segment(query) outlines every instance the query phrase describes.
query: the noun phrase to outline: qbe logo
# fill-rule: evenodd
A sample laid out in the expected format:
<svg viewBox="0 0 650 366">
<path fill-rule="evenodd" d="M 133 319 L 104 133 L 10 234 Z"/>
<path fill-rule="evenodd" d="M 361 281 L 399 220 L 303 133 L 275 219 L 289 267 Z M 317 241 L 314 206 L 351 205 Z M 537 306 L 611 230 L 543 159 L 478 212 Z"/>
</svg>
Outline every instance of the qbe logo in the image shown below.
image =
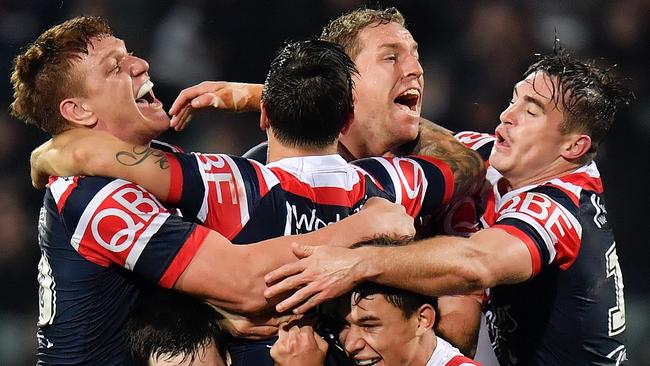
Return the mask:
<svg viewBox="0 0 650 366">
<path fill-rule="evenodd" d="M 80 240 L 79 243 L 88 242 L 94 242 L 103 248 L 114 253 L 120 253 L 125 251 L 140 242 L 144 245 L 160 227 L 169 215 L 166 210 L 153 196 L 130 183 L 126 184 L 122 180 L 122 186 L 117 188 L 108 186 L 98 193 L 82 216 L 77 232 L 82 232 L 84 237 L 91 240 Z M 104 190 L 111 190 L 104 194 Z"/>
</svg>

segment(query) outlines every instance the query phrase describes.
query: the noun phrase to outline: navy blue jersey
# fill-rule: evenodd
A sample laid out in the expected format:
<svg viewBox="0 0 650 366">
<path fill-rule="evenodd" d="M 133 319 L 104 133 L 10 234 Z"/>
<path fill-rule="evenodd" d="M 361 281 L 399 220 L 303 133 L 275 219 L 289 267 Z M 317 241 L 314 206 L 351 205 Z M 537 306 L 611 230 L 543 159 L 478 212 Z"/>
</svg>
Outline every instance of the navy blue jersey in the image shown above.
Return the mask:
<svg viewBox="0 0 650 366">
<path fill-rule="evenodd" d="M 142 286 L 154 284 L 169 288 L 173 285 L 189 263 L 209 231 L 193 223 L 183 222 L 179 217 L 172 215 L 150 194 L 139 186 L 123 180 L 98 177 L 71 177 L 67 178 L 51 178 L 39 219 L 39 243 L 41 257 L 38 268 L 39 293 L 38 352 L 38 365 L 124 365 L 129 363 L 125 335 L 125 324 L 132 308 L 139 297 Z"/>
<path fill-rule="evenodd" d="M 501 175 L 493 168 L 488 168 L 487 176 L 493 187 L 486 196 L 486 208 L 481 221 L 482 226 L 502 229 L 520 239 L 529 249 L 533 266 L 533 277 L 527 281 L 516 285 L 499 286 L 490 290 L 486 316 L 494 349 L 501 365 L 618 365 L 626 358 L 624 342 L 625 316 L 622 273 L 618 260 L 613 232 L 607 220 L 602 183 L 596 164 L 592 162 L 570 174 L 540 184 L 509 191 L 500 189 Z M 490 151 L 494 141 L 492 135 L 464 132 L 458 135 L 460 141 L 475 149 Z"/>
</svg>

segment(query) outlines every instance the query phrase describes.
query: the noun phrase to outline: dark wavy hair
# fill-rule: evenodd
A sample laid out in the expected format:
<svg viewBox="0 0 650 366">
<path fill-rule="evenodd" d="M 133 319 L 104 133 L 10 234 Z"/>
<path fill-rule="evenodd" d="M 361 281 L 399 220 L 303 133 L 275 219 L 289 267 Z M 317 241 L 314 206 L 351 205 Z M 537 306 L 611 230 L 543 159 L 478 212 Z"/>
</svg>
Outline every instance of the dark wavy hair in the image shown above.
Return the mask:
<svg viewBox="0 0 650 366">
<path fill-rule="evenodd" d="M 190 361 L 190 364 L 199 357 L 204 347 L 209 346 L 212 342 L 223 352 L 222 338 L 223 334 L 218 325 L 218 315 L 213 308 L 199 300 L 188 295 L 170 290 L 153 288 L 143 292 L 138 304 L 134 309 L 127 324 L 127 343 L 134 365 L 147 365 L 150 358 L 158 360 L 181 356 L 183 362 Z"/>
<path fill-rule="evenodd" d="M 405 319 L 410 318 L 423 304 L 430 304 L 436 311 L 436 318 L 438 317 L 437 298 L 405 290 L 370 282 L 363 282 L 351 291 L 352 303 L 356 305 L 362 300 L 374 295 L 381 295 L 391 304 L 401 311 Z M 400 246 L 412 244 L 412 239 L 408 237 L 398 238 L 393 238 L 386 236 L 379 236 L 372 239 L 354 244 L 353 248 L 365 246 Z"/>
<path fill-rule="evenodd" d="M 539 59 L 528 68 L 524 74 L 524 78 L 535 72 L 543 72 L 556 79 L 553 83 L 552 98 L 555 102 L 557 107 L 563 107 L 565 118 L 561 125 L 562 133 L 577 132 L 589 135 L 592 142 L 591 148 L 583 158 L 582 164 L 591 161 L 595 156 L 596 150 L 614 121 L 615 114 L 621 104 L 627 105 L 634 100 L 634 95 L 630 90 L 623 86 L 621 80 L 612 75 L 612 68 L 601 68 L 592 61 L 584 62 L 574 57 L 567 52 L 556 37 L 553 54 L 539 55 Z"/>
</svg>

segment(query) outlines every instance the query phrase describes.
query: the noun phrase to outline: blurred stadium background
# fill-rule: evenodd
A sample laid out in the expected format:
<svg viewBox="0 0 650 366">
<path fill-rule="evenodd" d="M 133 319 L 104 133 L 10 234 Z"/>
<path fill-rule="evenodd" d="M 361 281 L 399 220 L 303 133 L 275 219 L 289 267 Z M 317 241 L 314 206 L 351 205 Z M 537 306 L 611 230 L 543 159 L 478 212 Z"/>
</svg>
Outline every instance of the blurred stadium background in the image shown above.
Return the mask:
<svg viewBox="0 0 650 366">
<path fill-rule="evenodd" d="M 42 193 L 30 187 L 28 161 L 30 151 L 47 138 L 45 134 L 10 117 L 7 111 L 13 95 L 8 79 L 12 59 L 22 47 L 51 25 L 77 15 L 100 15 L 107 18 L 117 36 L 125 40 L 130 50 L 149 61 L 156 94 L 168 109 L 180 89 L 204 80 L 262 82 L 275 51 L 285 40 L 300 40 L 315 35 L 330 19 L 358 6 L 397 6 L 406 17 L 409 28 L 418 42 L 426 79 L 423 109 L 424 116 L 451 129 L 492 132 L 516 82 L 537 53 L 550 51 L 556 33 L 567 48 L 580 56 L 598 60 L 606 65 L 618 64 L 614 71 L 626 76 L 638 99 L 633 106 L 621 111 L 597 158 L 604 180 L 610 219 L 613 223 L 624 273 L 627 317 L 628 353 L 632 365 L 650 365 L 650 276 L 649 245 L 645 231 L 650 219 L 650 165 L 647 145 L 650 141 L 650 36 L 650 0 L 608 0 L 432 1 L 389 1 L 321 0 L 317 1 L 261 0 L 255 1 L 209 0 L 0 0 L 0 64 L 5 76 L 0 88 L 0 276 L 2 283 L 0 297 L 0 365 L 30 365 L 35 363 L 37 304 L 36 268 L 39 256 L 36 237 L 36 226 Z M 188 150 L 240 154 L 265 137 L 258 129 L 258 115 L 200 112 L 183 134 L 168 132 L 161 139 L 182 145 Z"/>
</svg>

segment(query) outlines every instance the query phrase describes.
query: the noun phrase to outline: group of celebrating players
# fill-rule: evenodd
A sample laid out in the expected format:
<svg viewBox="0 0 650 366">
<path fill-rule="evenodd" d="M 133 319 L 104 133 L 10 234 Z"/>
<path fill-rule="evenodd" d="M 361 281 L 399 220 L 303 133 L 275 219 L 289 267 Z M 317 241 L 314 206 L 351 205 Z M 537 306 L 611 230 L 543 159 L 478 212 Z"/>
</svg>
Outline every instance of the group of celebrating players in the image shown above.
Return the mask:
<svg viewBox="0 0 650 366">
<path fill-rule="evenodd" d="M 525 70 L 493 134 L 466 131 L 454 134 L 420 116 L 424 84 L 417 46 L 397 9 L 361 9 L 345 14 L 329 23 L 318 38 L 284 45 L 273 60 L 264 84 L 205 82 L 182 91 L 167 114 L 154 94 L 147 61 L 131 54 L 102 18 L 76 17 L 46 30 L 15 59 L 11 79 L 14 91 L 11 113 L 54 136 L 31 154 L 33 185 L 47 188 L 39 221 L 39 364 L 118 365 L 477 365 L 481 358 L 474 359 L 480 322 L 485 320 L 494 352 L 500 365 L 620 364 L 625 362 L 623 282 L 613 234 L 607 220 L 601 179 L 593 158 L 620 105 L 631 102 L 632 94 L 605 70 L 572 57 L 558 45 Z M 188 153 L 153 139 L 170 127 L 182 131 L 195 109 L 257 110 L 268 141 L 241 157 L 215 153 Z"/>
</svg>

